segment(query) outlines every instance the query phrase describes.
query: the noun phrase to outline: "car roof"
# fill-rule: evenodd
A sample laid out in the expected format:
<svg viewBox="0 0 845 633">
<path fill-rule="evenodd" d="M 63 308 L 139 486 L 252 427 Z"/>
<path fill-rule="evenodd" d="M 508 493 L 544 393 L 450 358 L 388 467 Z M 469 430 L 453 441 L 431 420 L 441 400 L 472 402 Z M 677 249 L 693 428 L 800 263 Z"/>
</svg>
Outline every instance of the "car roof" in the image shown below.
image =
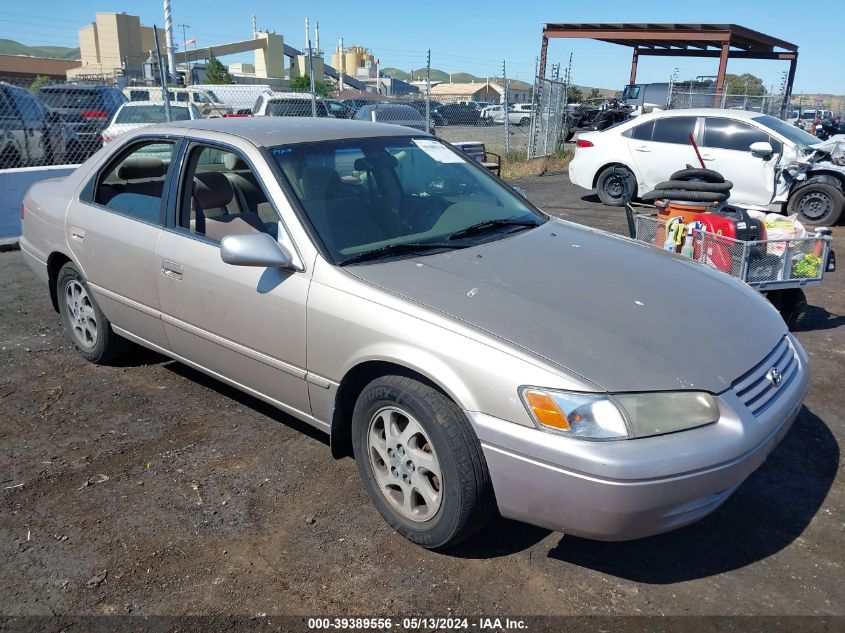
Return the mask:
<svg viewBox="0 0 845 633">
<path fill-rule="evenodd" d="M 298 117 L 246 117 L 230 118 L 222 117 L 178 122 L 144 128 L 144 134 L 168 133 L 211 132 L 235 135 L 242 138 L 259 147 L 270 147 L 281 145 L 332 140 L 417 135 L 421 132 L 395 125 L 356 120 L 324 118 Z"/>
<path fill-rule="evenodd" d="M 647 118 L 660 118 L 668 116 L 718 116 L 746 120 L 761 116 L 765 114 L 760 112 L 717 108 L 693 108 L 689 109 L 673 109 L 660 111 L 656 111 L 636 117 L 632 120 L 647 120 Z"/>
<path fill-rule="evenodd" d="M 123 103 L 121 107 L 146 106 L 163 106 L 165 101 L 145 100 L 139 100 L 137 101 L 128 101 Z M 190 104 L 186 102 L 170 101 L 170 105 L 173 107 L 180 107 L 187 108 Z"/>
</svg>

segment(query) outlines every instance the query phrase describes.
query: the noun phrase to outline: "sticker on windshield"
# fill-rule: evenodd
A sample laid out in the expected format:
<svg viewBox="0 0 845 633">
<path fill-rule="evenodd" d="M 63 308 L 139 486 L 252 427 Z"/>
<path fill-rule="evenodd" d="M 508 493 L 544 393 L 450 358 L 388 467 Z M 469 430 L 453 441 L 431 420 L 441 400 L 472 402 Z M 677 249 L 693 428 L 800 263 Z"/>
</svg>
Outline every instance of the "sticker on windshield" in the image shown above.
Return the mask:
<svg viewBox="0 0 845 633">
<path fill-rule="evenodd" d="M 461 163 L 465 162 L 463 158 L 457 154 L 453 152 L 436 140 L 422 139 L 413 139 L 412 142 L 433 159 L 441 163 Z"/>
</svg>

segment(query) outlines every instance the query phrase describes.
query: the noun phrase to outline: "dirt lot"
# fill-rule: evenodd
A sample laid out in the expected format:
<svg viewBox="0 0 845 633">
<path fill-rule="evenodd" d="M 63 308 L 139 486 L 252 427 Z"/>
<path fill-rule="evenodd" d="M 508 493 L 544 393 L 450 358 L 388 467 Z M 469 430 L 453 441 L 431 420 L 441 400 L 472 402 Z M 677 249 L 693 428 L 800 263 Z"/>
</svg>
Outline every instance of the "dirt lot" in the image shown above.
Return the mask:
<svg viewBox="0 0 845 633">
<path fill-rule="evenodd" d="M 305 425 L 179 364 L 140 350 L 120 367 L 97 367 L 81 360 L 64 339 L 46 292 L 14 252 L 0 254 L 0 480 L 0 613 L 5 614 L 307 614 L 311 615 L 584 614 L 845 614 L 843 571 L 845 490 L 840 470 L 840 442 L 845 436 L 842 390 L 845 340 L 845 273 L 832 274 L 826 286 L 808 291 L 811 310 L 807 324 L 798 335 L 810 354 L 814 378 L 805 409 L 780 447 L 719 511 L 700 523 L 666 535 L 629 543 L 596 543 L 502 520 L 458 550 L 434 554 L 411 545 L 387 528 L 366 497 L 352 459 L 332 460 L 325 437 Z M 569 184 L 565 174 L 520 181 L 531 199 L 553 214 L 616 232 L 625 228 L 622 212 L 604 207 Z M 694 362 L 695 350 L 687 340 L 677 345 Z M 835 240 L 845 238 L 845 228 L 836 229 Z"/>
</svg>

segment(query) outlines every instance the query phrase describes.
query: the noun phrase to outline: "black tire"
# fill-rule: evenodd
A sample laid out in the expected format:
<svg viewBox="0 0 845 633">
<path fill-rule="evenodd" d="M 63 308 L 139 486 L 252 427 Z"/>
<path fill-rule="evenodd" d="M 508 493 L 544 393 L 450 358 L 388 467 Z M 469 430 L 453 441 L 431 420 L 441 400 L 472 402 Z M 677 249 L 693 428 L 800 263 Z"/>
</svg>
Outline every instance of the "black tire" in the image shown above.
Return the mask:
<svg viewBox="0 0 845 633">
<path fill-rule="evenodd" d="M 58 301 L 60 314 L 67 337 L 84 359 L 97 364 L 108 364 L 123 355 L 130 345 L 127 340 L 114 333 L 108 320 L 94 300 L 86 281 L 75 265 L 67 262 L 60 270 L 56 279 L 56 294 Z M 96 325 L 96 336 L 89 345 L 83 343 L 81 337 L 74 332 L 85 318 L 81 310 L 89 307 Z M 75 283 L 84 290 L 86 301 L 71 305 L 72 300 L 68 295 L 68 287 Z"/>
<path fill-rule="evenodd" d="M 496 513 L 492 485 L 479 441 L 462 411 L 455 403 L 435 388 L 410 377 L 391 375 L 375 379 L 366 386 L 359 396 L 353 411 L 352 426 L 353 449 L 359 471 L 367 491 L 377 509 L 391 527 L 410 541 L 427 548 L 441 548 L 456 544 L 482 529 Z M 435 514 L 425 521 L 415 521 L 405 517 L 391 503 L 381 489 L 369 451 L 368 436 L 371 424 L 385 408 L 401 409 L 412 416 L 424 431 L 441 468 L 442 476 L 439 480 L 440 504 Z"/>
<path fill-rule="evenodd" d="M 669 180 L 698 180 L 708 182 L 720 183 L 725 181 L 725 180 L 721 173 L 714 170 L 697 168 L 688 168 L 672 173 Z"/>
<path fill-rule="evenodd" d="M 727 200 L 728 196 L 726 193 L 707 192 L 699 191 L 690 191 L 674 189 L 658 189 L 641 195 L 641 200 L 645 202 L 661 199 L 665 199 L 694 202 L 721 202 Z"/>
<path fill-rule="evenodd" d="M 800 329 L 806 319 L 807 305 L 806 296 L 803 290 L 799 288 L 790 288 L 788 289 L 773 291 L 766 295 L 769 300 L 779 312 L 790 330 Z"/>
<path fill-rule="evenodd" d="M 519 124 L 520 126 L 524 126 L 529 124 L 530 120 L 530 118 L 528 117 L 524 117 L 520 119 Z"/>
<path fill-rule="evenodd" d="M 691 191 L 714 192 L 721 193 L 731 191 L 733 184 L 731 181 L 725 181 L 720 183 L 700 181 L 668 180 L 660 183 L 656 185 L 655 190 L 673 189 Z"/>
<path fill-rule="evenodd" d="M 798 213 L 802 223 L 813 226 L 832 226 L 838 222 L 845 206 L 845 196 L 840 189 L 824 182 L 811 182 L 795 190 L 791 195 L 787 204 L 787 211 L 789 215 Z"/>
<path fill-rule="evenodd" d="M 606 205 L 611 206 L 624 206 L 626 201 L 624 193 L 624 183 L 622 178 L 627 178 L 628 184 L 629 198 L 633 198 L 636 194 L 636 184 L 632 173 L 627 168 L 620 166 L 611 166 L 605 168 L 599 175 L 596 182 L 596 192 L 601 201 Z"/>
</svg>

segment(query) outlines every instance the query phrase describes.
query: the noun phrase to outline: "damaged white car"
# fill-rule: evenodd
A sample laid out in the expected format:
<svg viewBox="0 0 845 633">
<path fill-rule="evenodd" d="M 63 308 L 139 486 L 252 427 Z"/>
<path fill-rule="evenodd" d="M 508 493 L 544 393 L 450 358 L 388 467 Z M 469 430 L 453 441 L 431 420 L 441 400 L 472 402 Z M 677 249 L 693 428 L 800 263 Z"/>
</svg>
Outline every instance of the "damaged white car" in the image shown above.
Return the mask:
<svg viewBox="0 0 845 633">
<path fill-rule="evenodd" d="M 689 137 L 693 134 L 706 167 L 717 171 L 733 182 L 730 203 L 737 205 L 799 215 L 802 222 L 811 225 L 834 225 L 841 218 L 845 204 L 845 137 L 839 135 L 823 143 L 810 134 L 777 118 L 755 112 L 711 109 L 691 109 L 654 112 L 626 121 L 606 130 L 581 134 L 576 145 L 577 149 L 569 170 L 570 180 L 578 186 L 595 191 L 605 204 L 620 205 L 624 203 L 624 181 L 626 169 L 630 190 L 635 196 L 652 190 L 672 173 L 698 161 Z"/>
</svg>

